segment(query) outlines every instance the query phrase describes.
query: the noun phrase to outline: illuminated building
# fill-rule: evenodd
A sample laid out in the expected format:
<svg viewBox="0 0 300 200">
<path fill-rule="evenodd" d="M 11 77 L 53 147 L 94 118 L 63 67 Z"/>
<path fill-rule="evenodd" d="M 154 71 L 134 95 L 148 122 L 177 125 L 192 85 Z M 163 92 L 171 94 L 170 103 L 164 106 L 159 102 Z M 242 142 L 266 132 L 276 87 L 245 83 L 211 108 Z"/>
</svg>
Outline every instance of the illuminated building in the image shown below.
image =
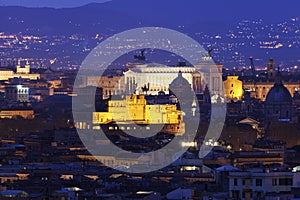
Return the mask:
<svg viewBox="0 0 300 200">
<path fill-rule="evenodd" d="M 193 73 L 195 72 L 195 68 L 186 66 L 174 67 L 169 67 L 164 65 L 154 64 L 145 64 L 143 65 L 136 65 L 135 68 L 132 68 L 125 72 L 124 75 L 126 90 L 129 94 L 134 93 L 138 91 L 142 94 L 142 88 L 146 86 L 147 87 L 147 94 L 156 95 L 161 91 L 165 92 L 165 94 L 169 94 L 169 86 L 175 78 L 177 78 L 179 72 L 182 72 L 182 75 L 189 83 L 191 86 L 193 83 Z M 199 80 L 199 85 L 201 82 Z"/>
<path fill-rule="evenodd" d="M 16 73 L 19 74 L 30 74 L 30 66 L 28 61 L 26 61 L 26 63 L 24 67 L 21 66 L 20 60 L 19 59 L 18 64 L 16 68 Z"/>
<path fill-rule="evenodd" d="M 192 66 L 178 66 L 172 67 L 163 65 L 155 64 L 140 64 L 135 66 L 124 73 L 125 84 L 126 88 L 126 92 L 130 93 L 134 93 L 136 91 L 143 92 L 143 88 L 147 86 L 147 94 L 156 95 L 161 91 L 165 92 L 165 94 L 169 94 L 169 86 L 175 78 L 177 78 L 179 72 L 181 72 L 183 78 L 187 80 L 196 94 L 202 93 L 204 88 L 204 84 L 211 85 L 214 91 L 222 91 L 222 81 L 217 82 L 216 75 L 220 78 L 220 67 L 216 71 L 213 66 L 204 64 L 200 64 L 194 67 Z M 197 69 L 200 69 L 198 73 Z"/>
<path fill-rule="evenodd" d="M 233 99 L 240 100 L 241 100 L 243 96 L 243 85 L 242 81 L 238 80 L 239 77 L 237 76 L 227 76 L 227 80 L 225 82 L 224 80 L 225 94 L 226 98 L 228 99 L 235 100 Z"/>
<path fill-rule="evenodd" d="M 267 95 L 271 89 L 274 85 L 274 82 L 258 82 L 256 83 L 244 83 L 243 86 L 244 90 L 250 92 L 251 97 L 265 102 Z M 292 97 L 298 91 L 300 91 L 300 83 L 292 83 L 288 82 L 282 84 L 286 87 Z"/>
<path fill-rule="evenodd" d="M 107 99 L 108 98 L 112 95 L 116 95 L 123 94 L 125 91 L 124 78 L 121 76 L 100 76 L 102 77 L 96 76 L 84 76 L 86 77 L 81 77 L 82 81 L 82 87 L 86 87 L 91 86 L 102 88 L 103 94 L 103 99 Z"/>
<path fill-rule="evenodd" d="M 194 67 L 171 67 L 155 64 L 148 64 L 142 65 L 138 64 L 128 70 L 129 71 L 124 72 L 124 76 L 101 76 L 99 79 L 99 76 L 90 76 L 82 77 L 82 87 L 92 86 L 99 87 L 103 89 L 103 98 L 106 99 L 112 95 L 131 94 L 136 92 L 143 93 L 143 88 L 147 87 L 147 94 L 158 95 L 158 93 L 163 91 L 165 94 L 169 94 L 169 86 L 171 83 L 177 76 L 180 70 L 183 74 L 183 77 L 188 80 L 197 94 L 202 92 L 202 83 L 201 74 L 196 71 Z"/>
<path fill-rule="evenodd" d="M 175 134 L 180 135 L 184 133 L 184 127 L 182 111 L 178 110 L 177 109 L 176 105 L 148 105 L 144 95 L 138 95 L 134 94 L 130 96 L 123 96 L 119 99 L 113 99 L 108 102 L 108 112 L 93 112 L 93 119 L 94 129 L 100 129 L 99 125 L 109 125 L 108 130 L 140 130 L 141 126 L 131 126 L 134 125 L 162 125 L 163 127 L 161 131 L 163 132 Z M 150 130 L 152 126 L 144 126 L 145 130 Z M 118 123 L 119 125 L 114 126 L 115 123 Z"/>
<path fill-rule="evenodd" d="M 12 70 L 6 69 L 0 69 L 0 80 L 8 80 L 10 78 L 14 78 L 14 72 Z"/>
<path fill-rule="evenodd" d="M 9 101 L 18 102 L 29 102 L 29 87 L 28 87 L 21 85 L 6 85 L 5 88 L 5 99 Z"/>
<path fill-rule="evenodd" d="M 7 109 L 5 110 L 1 110 L 0 114 L 0 118 L 3 119 L 3 118 L 10 119 L 18 117 L 21 117 L 25 119 L 34 119 L 35 115 L 34 117 L 34 110 L 30 109 Z"/>
<path fill-rule="evenodd" d="M 195 66 L 177 66 L 173 67 L 157 64 L 135 64 L 130 67 L 127 72 L 123 72 L 124 76 L 89 76 L 81 77 L 82 87 L 93 86 L 103 88 L 103 98 L 106 99 L 112 95 L 116 95 L 138 93 L 145 93 L 149 95 L 158 95 L 159 92 L 164 92 L 165 94 L 169 94 L 169 86 L 175 78 L 177 78 L 179 72 L 181 72 L 183 77 L 187 80 L 196 94 L 199 94 L 203 92 L 205 85 L 209 85 L 212 91 L 221 92 L 223 87 L 221 79 L 222 65 L 217 65 L 217 69 L 212 65 L 203 63 Z M 199 71 L 195 70 L 199 68 Z"/>
<path fill-rule="evenodd" d="M 15 78 L 20 78 L 25 79 L 36 80 L 40 79 L 40 74 L 30 74 L 30 66 L 28 61 L 26 61 L 26 63 L 24 67 L 21 66 L 21 62 L 19 59 L 18 64 L 16 67 L 16 72 L 12 71 L 14 70 L 4 69 L 0 69 L 0 80 L 7 80 Z"/>
<path fill-rule="evenodd" d="M 216 64 L 216 65 L 209 62 L 210 63 L 206 63 L 196 64 L 195 67 L 201 72 L 202 76 L 202 82 L 204 87 L 207 86 L 212 96 L 216 94 L 220 95 L 221 93 L 223 96 L 223 89 L 224 87 L 222 79 L 222 75 L 223 71 L 222 69 L 223 65 L 221 64 Z M 209 60 L 212 60 L 211 56 L 209 56 L 205 59 Z M 205 89 L 203 88 L 202 88 L 203 90 Z"/>
</svg>

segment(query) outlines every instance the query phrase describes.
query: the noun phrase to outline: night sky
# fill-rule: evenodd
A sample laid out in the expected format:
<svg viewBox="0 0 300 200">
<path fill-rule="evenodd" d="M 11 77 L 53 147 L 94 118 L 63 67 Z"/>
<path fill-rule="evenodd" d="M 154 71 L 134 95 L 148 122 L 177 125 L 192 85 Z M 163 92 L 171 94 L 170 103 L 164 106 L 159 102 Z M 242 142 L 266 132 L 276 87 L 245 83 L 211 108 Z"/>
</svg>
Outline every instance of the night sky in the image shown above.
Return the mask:
<svg viewBox="0 0 300 200">
<path fill-rule="evenodd" d="M 273 19 L 277 21 L 284 18 L 291 17 L 300 17 L 299 10 L 300 4 L 300 0 L 289 0 L 285 1 L 281 0 L 0 0 L 0 6 L 9 6 L 42 7 L 64 8 L 69 7 L 77 7 L 91 3 L 101 3 L 111 1 L 110 6 L 116 8 L 120 7 L 120 10 L 132 10 L 133 12 L 137 12 L 141 11 L 143 16 L 144 11 L 148 9 L 152 12 L 158 9 L 164 9 L 166 14 L 169 16 L 173 16 L 172 10 L 180 7 L 183 13 L 182 18 L 189 14 L 189 19 L 193 18 L 201 13 L 210 18 L 224 19 L 227 18 L 237 19 L 238 16 L 242 16 L 242 18 L 251 18 L 256 17 Z"/>
<path fill-rule="evenodd" d="M 70 7 L 75 7 L 95 2 L 96 3 L 101 3 L 109 0 L 0 0 L 0 6 L 11 6 L 9 5 L 17 6 L 36 7 L 53 7 L 57 8 Z"/>
</svg>

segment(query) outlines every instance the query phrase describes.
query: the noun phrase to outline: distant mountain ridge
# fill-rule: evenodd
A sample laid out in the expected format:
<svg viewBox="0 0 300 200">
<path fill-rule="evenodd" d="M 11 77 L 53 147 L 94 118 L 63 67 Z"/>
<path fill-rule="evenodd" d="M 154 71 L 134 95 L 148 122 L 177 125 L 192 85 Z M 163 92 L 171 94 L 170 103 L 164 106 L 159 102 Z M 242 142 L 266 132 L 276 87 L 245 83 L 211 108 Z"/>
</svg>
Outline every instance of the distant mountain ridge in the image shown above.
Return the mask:
<svg viewBox="0 0 300 200">
<path fill-rule="evenodd" d="M 135 27 L 150 26 L 162 26 L 172 28 L 184 27 L 184 32 L 189 32 L 190 30 L 207 32 L 216 31 L 221 31 L 239 20 L 255 18 L 254 19 L 262 18 L 266 21 L 278 21 L 284 18 L 296 17 L 300 15 L 299 12 L 300 3 L 296 0 L 290 0 L 289 3 L 277 0 L 272 1 L 268 0 L 262 1 L 254 0 L 249 3 L 245 1 L 235 0 L 211 0 L 207 1 L 197 0 L 114 0 L 104 3 L 93 3 L 81 7 L 57 9 L 51 8 L 31 8 L 8 6 L 10 7 L 0 7 L 0 31 L 13 32 L 24 32 L 40 34 L 65 34 L 74 33 L 93 34 L 100 31 L 108 34 L 112 32 L 117 32 Z"/>
</svg>

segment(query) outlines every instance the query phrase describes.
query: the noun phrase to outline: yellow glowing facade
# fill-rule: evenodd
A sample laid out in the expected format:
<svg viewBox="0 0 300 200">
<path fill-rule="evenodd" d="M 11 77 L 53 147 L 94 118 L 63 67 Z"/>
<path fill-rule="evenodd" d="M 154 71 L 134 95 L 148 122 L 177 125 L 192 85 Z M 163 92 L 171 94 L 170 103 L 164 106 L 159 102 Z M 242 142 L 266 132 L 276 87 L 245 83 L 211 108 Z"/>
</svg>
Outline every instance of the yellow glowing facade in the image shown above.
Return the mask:
<svg viewBox="0 0 300 200">
<path fill-rule="evenodd" d="M 21 67 L 21 64 L 19 59 L 18 64 L 16 68 L 17 71 L 15 72 L 18 74 L 30 74 L 30 66 L 28 61 L 26 61 L 26 65 L 23 67 Z"/>
<path fill-rule="evenodd" d="M 177 109 L 176 105 L 147 105 L 146 100 L 144 95 L 139 95 L 133 94 L 135 95 L 128 96 L 124 99 L 120 100 L 110 100 L 108 104 L 108 112 L 93 112 L 93 124 L 106 124 L 110 122 L 137 122 L 140 124 L 180 124 L 182 121 L 182 111 L 178 110 Z"/>
<path fill-rule="evenodd" d="M 178 110 L 177 109 L 176 105 L 148 105 L 144 95 L 137 95 L 135 94 L 120 100 L 110 100 L 108 103 L 108 112 L 93 112 L 93 125 L 101 125 L 105 124 L 114 123 L 122 124 L 126 126 L 126 124 L 141 124 L 150 125 L 155 124 L 164 125 L 163 131 L 174 134 L 183 134 L 185 129 L 184 127 L 182 111 Z M 117 130 L 115 126 L 112 130 Z M 119 128 L 122 129 L 122 126 Z"/>
<path fill-rule="evenodd" d="M 227 80 L 225 81 L 224 82 L 225 91 L 225 95 L 227 99 L 232 99 L 241 100 L 243 96 L 243 82 L 237 79 L 240 77 L 236 76 L 227 76 Z"/>
<path fill-rule="evenodd" d="M 4 110 L 0 111 L 0 118 L 3 119 L 12 119 L 16 117 L 21 117 L 25 119 L 34 119 L 35 115 L 34 114 L 34 110 Z"/>
<path fill-rule="evenodd" d="M 30 66 L 27 60 L 25 67 L 21 67 L 21 64 L 19 59 L 18 64 L 16 67 L 16 74 L 13 70 L 5 69 L 0 69 L 0 80 L 3 81 L 8 80 L 14 78 L 20 78 L 34 80 L 39 80 L 40 78 L 40 74 L 30 74 Z"/>
<path fill-rule="evenodd" d="M 224 85 L 227 99 L 235 99 L 240 100 L 243 96 L 244 90 L 250 92 L 251 97 L 263 101 L 265 101 L 266 97 L 270 90 L 274 85 L 274 82 L 270 81 L 266 82 L 248 83 L 243 83 L 242 81 L 238 80 L 239 76 L 228 76 L 226 81 L 224 81 Z M 296 83 L 288 82 L 283 84 L 289 91 L 292 97 L 294 96 L 295 92 L 300 91 L 300 83 Z"/>
</svg>

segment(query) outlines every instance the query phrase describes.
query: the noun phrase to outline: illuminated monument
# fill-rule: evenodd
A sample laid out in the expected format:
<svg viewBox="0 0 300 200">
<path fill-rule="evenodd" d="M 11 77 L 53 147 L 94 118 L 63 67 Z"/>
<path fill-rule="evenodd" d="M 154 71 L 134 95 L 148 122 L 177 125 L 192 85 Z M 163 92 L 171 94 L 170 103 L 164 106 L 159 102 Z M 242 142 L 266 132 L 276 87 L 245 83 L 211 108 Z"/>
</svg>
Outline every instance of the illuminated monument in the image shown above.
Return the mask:
<svg viewBox="0 0 300 200">
<path fill-rule="evenodd" d="M 154 63 L 150 64 L 128 64 L 128 70 L 122 74 L 123 76 L 117 75 L 119 76 L 82 76 L 82 83 L 81 87 L 93 86 L 103 88 L 103 98 L 106 99 L 113 95 L 119 95 L 137 93 L 141 94 L 145 93 L 148 95 L 158 95 L 161 91 L 168 95 L 169 93 L 169 87 L 173 80 L 177 78 L 179 72 L 181 72 L 183 78 L 187 80 L 196 95 L 203 93 L 205 86 L 208 85 L 211 90 L 220 93 L 223 89 L 223 84 L 221 80 L 222 70 L 222 64 L 217 65 L 217 69 L 215 69 L 214 65 L 209 62 L 203 62 L 205 63 L 200 63 L 194 66 L 186 66 L 184 62 L 177 66 L 168 66 Z M 210 57 L 205 59 L 209 61 L 213 59 Z"/>
<path fill-rule="evenodd" d="M 166 96 L 169 97 L 169 102 L 163 104 L 150 102 L 148 103 L 145 95 L 136 94 L 128 95 L 122 95 L 112 96 L 112 99 L 108 101 L 108 112 L 93 112 L 93 122 L 94 126 L 93 129 L 98 129 L 108 127 L 108 129 L 112 131 L 121 130 L 134 130 L 141 131 L 142 126 L 134 126 L 143 124 L 146 130 L 156 126 L 161 127 L 159 132 L 177 135 L 182 135 L 185 131 L 185 124 L 183 121 L 183 116 L 189 119 L 195 116 L 197 109 L 196 99 L 192 99 L 194 92 L 192 86 L 186 78 L 184 78 L 184 74 L 179 70 L 176 78 L 172 80 L 170 84 L 167 86 L 169 95 Z M 176 104 L 170 100 L 170 99 L 176 98 Z M 159 91 L 159 93 L 164 95 L 164 91 Z M 139 94 L 139 91 L 135 92 Z M 102 126 L 107 125 L 109 126 Z"/>
<path fill-rule="evenodd" d="M 187 80 L 190 85 L 192 85 L 197 95 L 203 91 L 202 84 L 202 78 L 201 74 L 197 72 L 196 68 L 192 66 L 181 66 L 171 67 L 163 65 L 157 64 L 139 64 L 130 69 L 124 73 L 125 87 L 125 91 L 130 94 L 135 92 L 136 90 L 141 93 L 143 92 L 142 89 L 143 87 L 147 86 L 148 88 L 147 94 L 156 95 L 162 91 L 166 94 L 169 94 L 169 86 L 173 80 L 177 78 L 179 72 L 181 72 L 183 78 Z"/>
<path fill-rule="evenodd" d="M 126 130 L 135 131 L 142 131 L 149 130 L 155 127 L 150 127 L 156 125 L 160 127 L 163 127 L 160 132 L 178 135 L 183 135 L 185 128 L 183 121 L 183 116 L 182 111 L 178 110 L 177 109 L 176 105 L 169 105 L 171 104 L 163 105 L 148 105 L 144 95 L 138 95 L 134 94 L 130 96 L 122 96 L 118 99 L 114 98 L 108 102 L 108 112 L 93 112 L 93 119 L 94 129 L 106 128 L 108 128 L 108 131 Z"/>
</svg>

